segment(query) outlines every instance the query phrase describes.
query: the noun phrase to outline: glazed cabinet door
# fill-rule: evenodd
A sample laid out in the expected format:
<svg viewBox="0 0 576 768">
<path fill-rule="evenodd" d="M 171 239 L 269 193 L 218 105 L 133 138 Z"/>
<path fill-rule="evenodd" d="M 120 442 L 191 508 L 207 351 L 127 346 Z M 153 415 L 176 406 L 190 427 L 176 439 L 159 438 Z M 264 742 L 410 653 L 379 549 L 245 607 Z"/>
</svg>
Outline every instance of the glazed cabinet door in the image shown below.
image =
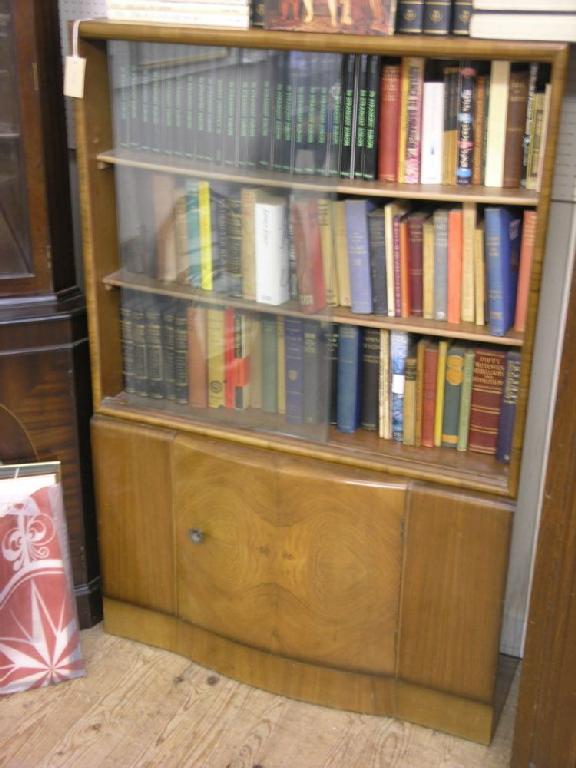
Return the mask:
<svg viewBox="0 0 576 768">
<path fill-rule="evenodd" d="M 277 452 L 240 447 L 206 439 L 178 438 L 174 441 L 173 478 L 179 616 L 187 621 L 233 640 L 281 655 L 346 669 L 393 674 L 396 666 L 396 639 L 400 593 L 405 486 L 379 475 L 307 459 L 282 456 Z"/>
</svg>

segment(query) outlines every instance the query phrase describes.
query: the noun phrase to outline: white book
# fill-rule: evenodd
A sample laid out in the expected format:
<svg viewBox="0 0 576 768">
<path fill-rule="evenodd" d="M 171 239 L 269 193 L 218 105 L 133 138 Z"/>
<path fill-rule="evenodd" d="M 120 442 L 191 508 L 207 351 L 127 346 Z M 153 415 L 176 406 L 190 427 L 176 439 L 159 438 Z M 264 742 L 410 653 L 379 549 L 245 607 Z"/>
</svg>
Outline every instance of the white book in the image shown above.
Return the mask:
<svg viewBox="0 0 576 768">
<path fill-rule="evenodd" d="M 501 11 L 514 11 L 526 13 L 542 12 L 548 14 L 556 12 L 576 12 L 576 0 L 473 0 L 473 10 Z"/>
<path fill-rule="evenodd" d="M 485 175 L 484 186 L 489 187 L 501 187 L 503 183 L 505 144 L 510 66 L 510 62 L 506 61 L 494 60 L 491 65 L 489 105 L 487 124 L 487 134 Z"/>
<path fill-rule="evenodd" d="M 472 13 L 470 25 L 470 33 L 472 37 L 498 39 L 537 41 L 553 41 L 576 42 L 576 13 L 503 13 L 499 12 L 493 13 L 481 11 Z M 493 97 L 490 91 L 490 99 Z"/>
<path fill-rule="evenodd" d="M 280 305 L 289 300 L 289 264 L 286 231 L 286 201 L 282 198 L 269 197 L 268 199 L 255 202 L 255 286 L 256 302 L 272 305 Z"/>
<path fill-rule="evenodd" d="M 423 90 L 423 113 L 421 139 L 421 162 L 420 175 L 422 184 L 442 184 L 442 169 L 444 106 L 444 99 L 445 87 L 443 82 L 425 82 Z"/>
</svg>

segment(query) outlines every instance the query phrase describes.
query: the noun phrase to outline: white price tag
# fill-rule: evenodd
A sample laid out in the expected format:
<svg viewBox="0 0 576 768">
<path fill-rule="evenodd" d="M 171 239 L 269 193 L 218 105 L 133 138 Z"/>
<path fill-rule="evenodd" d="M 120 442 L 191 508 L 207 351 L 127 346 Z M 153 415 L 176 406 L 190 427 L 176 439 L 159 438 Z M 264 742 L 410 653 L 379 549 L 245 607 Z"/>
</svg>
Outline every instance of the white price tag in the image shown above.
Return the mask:
<svg viewBox="0 0 576 768">
<path fill-rule="evenodd" d="M 394 374 L 392 377 L 392 394 L 403 395 L 404 393 L 404 383 L 405 379 L 404 375 L 398 374 Z"/>
<path fill-rule="evenodd" d="M 84 94 L 84 87 L 86 64 L 86 59 L 78 56 L 78 41 L 79 27 L 81 20 L 78 19 L 73 22 L 72 37 L 72 55 L 66 57 L 65 61 L 64 82 L 64 95 L 75 98 L 83 98 Z"/>
</svg>

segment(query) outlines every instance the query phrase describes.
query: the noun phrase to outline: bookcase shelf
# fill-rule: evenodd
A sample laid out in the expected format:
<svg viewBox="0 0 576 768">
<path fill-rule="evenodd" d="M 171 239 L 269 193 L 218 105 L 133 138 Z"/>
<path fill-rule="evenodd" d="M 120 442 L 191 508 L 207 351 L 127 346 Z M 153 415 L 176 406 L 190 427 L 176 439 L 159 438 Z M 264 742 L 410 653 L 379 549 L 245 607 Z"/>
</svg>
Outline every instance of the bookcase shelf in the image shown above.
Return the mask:
<svg viewBox="0 0 576 768">
<path fill-rule="evenodd" d="M 448 185 L 404 184 L 320 177 L 256 170 L 250 171 L 206 165 L 202 167 L 184 157 L 165 155 L 160 153 L 125 149 L 115 149 L 99 153 L 97 159 L 103 169 L 111 165 L 206 179 L 265 187 L 368 197 L 447 202 L 467 202 L 489 205 L 534 206 L 538 205 L 538 193 L 530 190 Z"/>
<path fill-rule="evenodd" d="M 297 302 L 291 301 L 279 306 L 269 305 L 217 293 L 200 290 L 187 285 L 160 281 L 145 275 L 120 270 L 104 277 L 102 283 L 109 288 L 119 288 L 192 301 L 202 304 L 227 306 L 254 312 L 353 325 L 364 327 L 395 329 L 417 334 L 484 343 L 505 347 L 521 347 L 523 343 L 523 334 L 510 330 L 503 338 L 490 334 L 485 326 L 479 326 L 472 323 L 451 324 L 446 322 L 413 317 L 406 318 L 356 314 L 343 307 L 327 307 L 323 313 L 306 313 L 299 309 Z"/>
</svg>

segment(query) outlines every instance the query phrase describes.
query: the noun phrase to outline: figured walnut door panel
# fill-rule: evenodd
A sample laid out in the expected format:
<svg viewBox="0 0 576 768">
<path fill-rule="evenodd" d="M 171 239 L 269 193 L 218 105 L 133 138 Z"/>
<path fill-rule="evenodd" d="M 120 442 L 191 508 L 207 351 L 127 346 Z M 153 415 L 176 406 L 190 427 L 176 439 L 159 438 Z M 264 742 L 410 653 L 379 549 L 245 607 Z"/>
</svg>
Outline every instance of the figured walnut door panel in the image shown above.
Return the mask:
<svg viewBox="0 0 576 768">
<path fill-rule="evenodd" d="M 395 667 L 395 644 L 399 605 L 405 487 L 374 474 L 255 449 L 227 445 L 217 441 L 180 438 L 174 442 L 173 482 L 176 525 L 178 600 L 180 616 L 194 624 L 246 644 L 286 656 L 344 668 L 393 674 Z"/>
<path fill-rule="evenodd" d="M 101 417 L 95 417 L 92 422 L 92 436 L 104 594 L 111 598 L 170 613 L 175 613 L 175 596 L 173 550 L 173 530 L 170 481 L 170 448 L 173 433 L 117 422 Z"/>
</svg>

